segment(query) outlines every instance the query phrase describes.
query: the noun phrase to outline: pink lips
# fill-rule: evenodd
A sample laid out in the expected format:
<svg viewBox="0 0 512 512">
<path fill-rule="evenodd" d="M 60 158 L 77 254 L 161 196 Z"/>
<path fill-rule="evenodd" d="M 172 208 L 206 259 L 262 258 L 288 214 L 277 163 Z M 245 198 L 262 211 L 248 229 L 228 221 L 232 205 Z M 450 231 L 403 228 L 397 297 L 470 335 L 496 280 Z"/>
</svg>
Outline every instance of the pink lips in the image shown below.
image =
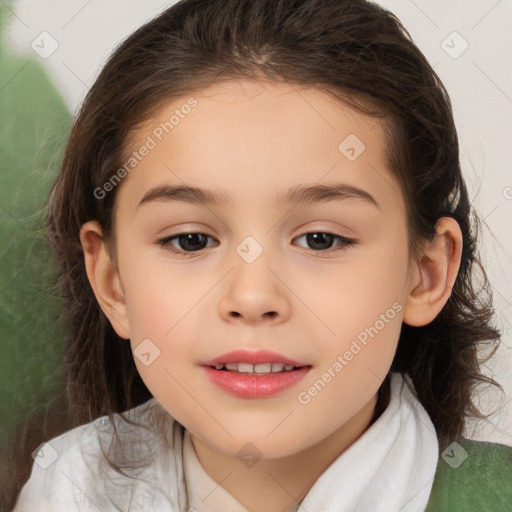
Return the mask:
<svg viewBox="0 0 512 512">
<path fill-rule="evenodd" d="M 201 363 L 205 366 L 214 366 L 218 364 L 233 363 L 239 363 L 260 364 L 271 362 L 276 363 L 281 363 L 298 367 L 309 366 L 307 363 L 303 363 L 292 360 L 275 352 L 267 350 L 261 350 L 256 352 L 243 349 L 239 349 L 225 354 L 211 360 Z"/>
<path fill-rule="evenodd" d="M 311 368 L 311 365 L 292 360 L 272 351 L 264 350 L 253 352 L 241 349 L 223 355 L 211 360 L 202 363 L 202 367 L 211 382 L 224 391 L 232 395 L 243 398 L 267 398 L 278 394 L 292 387 L 305 377 Z M 216 370 L 214 366 L 227 363 L 247 363 L 251 364 L 280 363 L 297 367 L 292 370 L 262 375 L 225 370 Z"/>
</svg>

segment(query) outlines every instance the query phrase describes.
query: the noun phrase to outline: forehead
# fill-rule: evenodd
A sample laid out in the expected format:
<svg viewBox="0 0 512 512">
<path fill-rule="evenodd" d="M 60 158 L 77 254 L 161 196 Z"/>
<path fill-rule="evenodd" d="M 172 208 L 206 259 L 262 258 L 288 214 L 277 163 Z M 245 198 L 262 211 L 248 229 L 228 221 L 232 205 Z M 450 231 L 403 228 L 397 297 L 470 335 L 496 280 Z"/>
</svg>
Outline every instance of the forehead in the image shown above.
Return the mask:
<svg viewBox="0 0 512 512">
<path fill-rule="evenodd" d="M 359 112 L 316 88 L 267 81 L 233 80 L 216 84 L 196 93 L 174 100 L 158 109 L 156 115 L 140 126 L 130 139 L 126 159 L 143 148 L 147 148 L 122 183 L 118 194 L 134 209 L 148 190 L 164 183 L 221 189 L 230 201 L 246 205 L 249 198 L 280 198 L 294 185 L 305 183 L 343 183 L 364 189 L 396 208 L 402 206 L 400 187 L 389 170 L 386 156 L 385 125 L 377 119 Z"/>
</svg>

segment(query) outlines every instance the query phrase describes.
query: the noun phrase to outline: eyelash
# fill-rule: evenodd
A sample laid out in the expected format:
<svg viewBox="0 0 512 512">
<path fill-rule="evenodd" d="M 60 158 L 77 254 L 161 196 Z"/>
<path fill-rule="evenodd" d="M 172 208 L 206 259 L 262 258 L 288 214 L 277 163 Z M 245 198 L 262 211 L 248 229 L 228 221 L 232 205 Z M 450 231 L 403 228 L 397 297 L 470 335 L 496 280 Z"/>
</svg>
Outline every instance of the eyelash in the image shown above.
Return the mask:
<svg viewBox="0 0 512 512">
<path fill-rule="evenodd" d="M 206 248 L 196 251 L 185 251 L 177 249 L 171 245 L 171 241 L 185 235 L 196 234 L 204 235 L 209 238 L 214 239 L 210 235 L 200 232 L 183 232 L 158 240 L 157 242 L 163 249 L 170 252 L 184 257 L 185 258 L 190 258 L 202 253 Z M 301 238 L 309 234 L 325 234 L 330 235 L 340 242 L 340 247 L 334 249 L 320 250 L 309 249 L 315 253 L 317 257 L 327 257 L 322 255 L 322 253 L 330 253 L 356 246 L 357 242 L 356 240 L 345 237 L 329 231 L 321 230 L 319 231 L 309 231 L 295 238 Z"/>
</svg>

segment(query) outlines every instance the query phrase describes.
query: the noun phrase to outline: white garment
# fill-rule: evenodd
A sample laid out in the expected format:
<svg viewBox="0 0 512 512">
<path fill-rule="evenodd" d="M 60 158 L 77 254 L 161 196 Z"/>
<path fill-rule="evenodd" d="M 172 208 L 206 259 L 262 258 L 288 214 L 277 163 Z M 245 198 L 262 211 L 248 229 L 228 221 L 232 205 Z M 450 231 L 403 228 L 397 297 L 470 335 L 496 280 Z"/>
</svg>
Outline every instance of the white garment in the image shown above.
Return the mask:
<svg viewBox="0 0 512 512">
<path fill-rule="evenodd" d="M 148 464 L 133 464 L 126 471 L 131 477 L 121 475 L 107 464 L 100 448 L 107 448 L 113 426 L 106 417 L 76 428 L 50 441 L 34 464 L 30 478 L 22 490 L 18 503 L 13 512 L 75 512 L 148 511 L 247 512 L 243 506 L 204 471 L 197 458 L 188 432 L 153 399 L 125 414 L 130 418 L 139 413 L 138 421 L 144 423 L 144 427 L 130 425 L 116 417 L 116 423 L 122 443 L 116 451 L 116 459 L 125 462 L 146 459 Z M 391 375 L 391 398 L 388 407 L 363 435 L 338 457 L 317 480 L 302 502 L 298 512 L 423 512 L 428 502 L 438 461 L 438 443 L 434 427 L 427 413 L 398 372 Z M 159 434 L 161 427 L 166 436 Z"/>
<path fill-rule="evenodd" d="M 192 510 L 196 510 L 200 512 L 248 512 L 248 509 L 239 502 L 205 472 L 200 463 L 195 452 L 190 436 L 190 432 L 185 429 L 183 448 L 183 460 L 188 499 L 188 505 Z"/>
</svg>

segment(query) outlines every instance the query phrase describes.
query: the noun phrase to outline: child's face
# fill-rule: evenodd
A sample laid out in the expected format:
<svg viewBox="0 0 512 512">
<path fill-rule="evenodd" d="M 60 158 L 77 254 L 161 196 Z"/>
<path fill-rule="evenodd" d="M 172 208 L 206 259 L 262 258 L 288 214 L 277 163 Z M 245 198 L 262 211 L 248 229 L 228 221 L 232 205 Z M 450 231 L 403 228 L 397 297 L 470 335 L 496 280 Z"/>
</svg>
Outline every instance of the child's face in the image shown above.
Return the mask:
<svg viewBox="0 0 512 512">
<path fill-rule="evenodd" d="M 135 358 L 141 376 L 156 399 L 197 437 L 214 449 L 234 456 L 250 440 L 265 457 L 276 458 L 304 450 L 332 435 L 348 438 L 363 433 L 372 417 L 377 392 L 390 367 L 397 345 L 405 301 L 411 286 L 405 207 L 398 183 L 387 168 L 382 127 L 375 119 L 354 111 L 317 90 L 272 84 L 236 81 L 222 84 L 193 95 L 198 105 L 184 109 L 188 98 L 172 103 L 138 131 L 130 147 L 141 159 L 119 186 L 116 198 L 116 245 L 121 291 L 126 304 L 126 329 L 134 349 L 145 339 L 143 362 Z M 269 350 L 309 366 L 292 386 L 266 397 L 258 388 L 250 398 L 238 396 L 211 383 L 204 362 L 240 348 L 250 351 Z M 344 184 L 365 191 L 359 197 L 343 196 L 322 201 L 304 202 L 277 200 L 299 186 Z M 141 203 L 150 190 L 184 185 L 222 193 L 227 202 L 215 205 L 165 198 L 165 194 Z M 176 238 L 163 247 L 160 240 L 193 231 L 208 236 Z M 352 247 L 321 233 L 327 232 L 356 241 Z M 174 127 L 167 134 L 161 126 L 174 114 Z M 183 251 L 183 255 L 171 252 L 168 247 Z"/>
</svg>

